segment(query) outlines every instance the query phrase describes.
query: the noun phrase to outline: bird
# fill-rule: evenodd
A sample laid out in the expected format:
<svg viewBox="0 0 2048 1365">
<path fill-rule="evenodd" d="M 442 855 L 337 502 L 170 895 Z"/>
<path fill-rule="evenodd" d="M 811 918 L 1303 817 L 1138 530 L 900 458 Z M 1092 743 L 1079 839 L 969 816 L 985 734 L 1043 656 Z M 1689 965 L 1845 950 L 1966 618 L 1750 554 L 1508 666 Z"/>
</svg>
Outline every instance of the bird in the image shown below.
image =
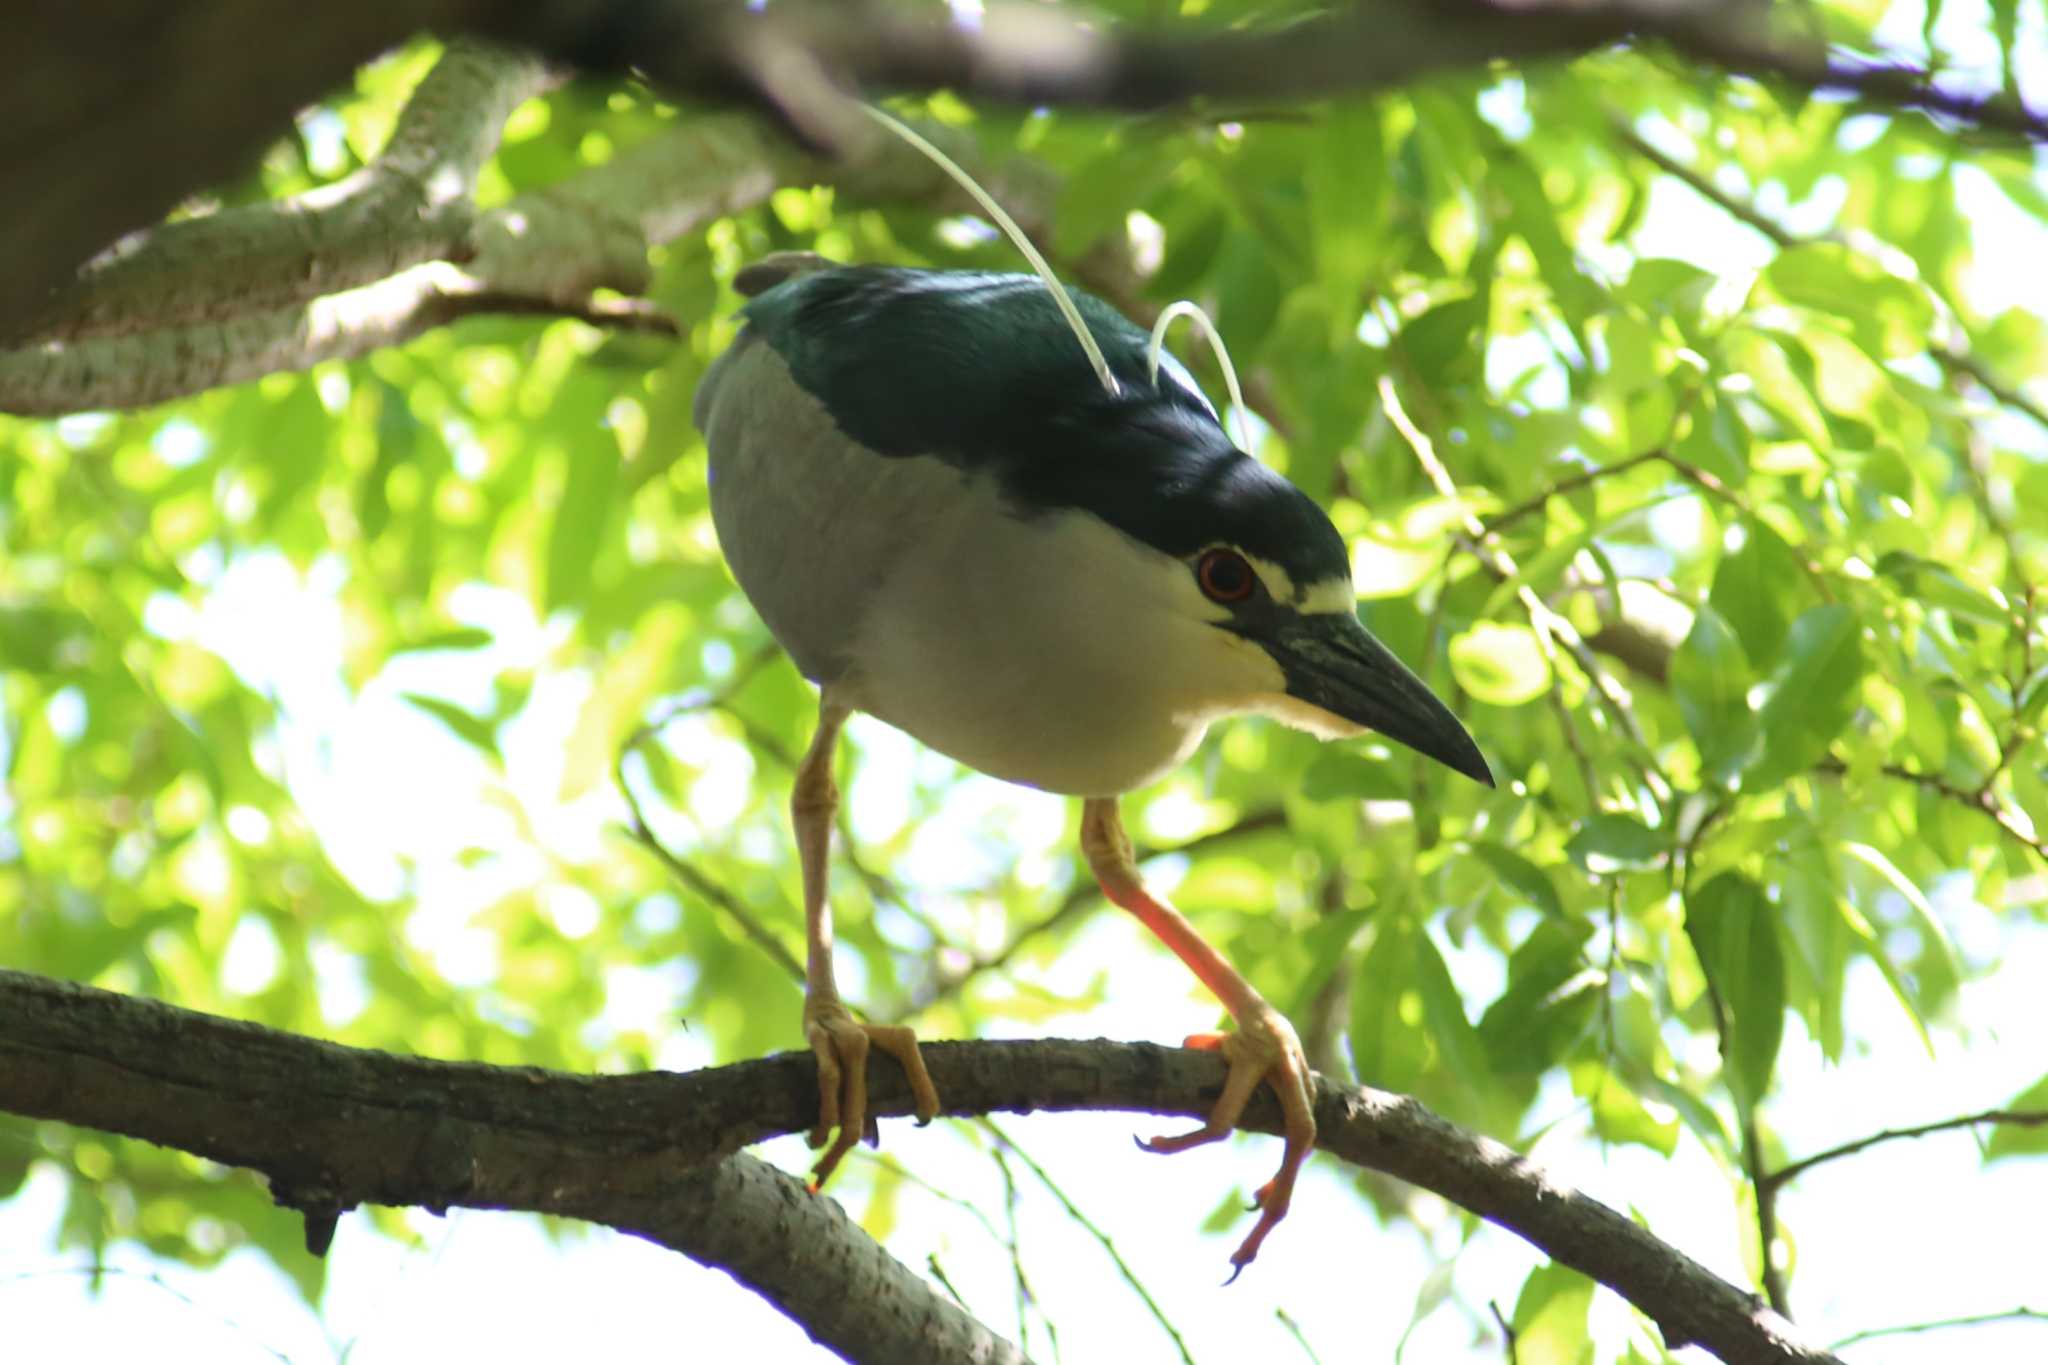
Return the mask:
<svg viewBox="0 0 2048 1365">
<path fill-rule="evenodd" d="M 1255 1196 L 1260 1218 L 1231 1257 L 1234 1279 L 1284 1216 L 1315 1135 L 1311 1074 L 1295 1030 L 1166 899 L 1145 888 L 1118 802 L 1186 761 L 1213 721 L 1258 713 L 1331 741 L 1374 731 L 1489 786 L 1493 776 L 1478 746 L 1452 711 L 1360 621 L 1347 544 L 1317 502 L 1233 443 L 1189 372 L 1165 353 L 1153 371 L 1148 334 L 1093 294 L 1068 291 L 1115 383 L 1104 383 L 1039 275 L 831 263 L 808 252 L 771 255 L 738 273 L 742 327 L 700 381 L 692 413 L 707 445 L 710 511 L 729 570 L 773 636 L 819 692 L 819 723 L 796 772 L 790 803 L 807 927 L 803 1032 L 818 1067 L 819 1100 L 812 1189 L 822 1185 L 866 1128 L 866 1056 L 878 1048 L 904 1067 L 920 1125 L 941 1109 L 912 1030 L 858 1019 L 836 990 L 827 873 L 837 743 L 849 715 L 865 712 L 984 775 L 1082 799 L 1081 852 L 1107 899 L 1133 914 L 1188 966 L 1234 1018 L 1236 1031 L 1187 1039 L 1227 1062 L 1226 1081 L 1204 1125 L 1190 1132 L 1139 1141 L 1148 1152 L 1173 1153 L 1229 1136 L 1262 1082 L 1277 1092 L 1286 1143 L 1279 1171 Z"/>
</svg>

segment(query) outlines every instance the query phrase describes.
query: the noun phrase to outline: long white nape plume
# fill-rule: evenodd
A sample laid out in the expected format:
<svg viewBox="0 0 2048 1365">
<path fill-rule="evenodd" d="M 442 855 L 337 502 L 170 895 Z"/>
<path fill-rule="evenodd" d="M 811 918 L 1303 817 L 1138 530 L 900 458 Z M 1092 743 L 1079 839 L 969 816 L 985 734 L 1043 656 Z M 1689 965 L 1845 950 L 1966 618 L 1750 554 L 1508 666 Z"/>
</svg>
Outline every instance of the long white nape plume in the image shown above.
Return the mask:
<svg viewBox="0 0 2048 1365">
<path fill-rule="evenodd" d="M 1045 282 L 1060 311 L 1074 333 L 1106 392 L 1113 398 L 1121 391 L 1102 351 L 1082 319 L 1073 298 L 1048 263 L 1012 218 L 973 178 L 932 143 L 896 118 L 874 107 L 862 105 L 867 114 L 928 157 L 967 191 L 1005 232 Z"/>
</svg>

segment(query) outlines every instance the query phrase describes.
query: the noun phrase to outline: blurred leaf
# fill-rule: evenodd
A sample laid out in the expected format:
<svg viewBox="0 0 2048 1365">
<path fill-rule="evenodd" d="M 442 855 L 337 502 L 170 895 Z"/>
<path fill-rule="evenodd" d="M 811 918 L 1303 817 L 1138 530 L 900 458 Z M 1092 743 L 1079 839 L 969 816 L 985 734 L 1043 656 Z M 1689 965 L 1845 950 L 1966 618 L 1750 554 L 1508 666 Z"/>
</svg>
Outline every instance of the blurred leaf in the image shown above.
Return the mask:
<svg viewBox="0 0 2048 1365">
<path fill-rule="evenodd" d="M 1367 800 L 1406 801 L 1414 796 L 1413 786 L 1393 764 L 1347 749 L 1329 745 L 1319 753 L 1301 778 L 1301 794 L 1309 800 L 1320 801 L 1338 798 L 1353 798 Z"/>
<path fill-rule="evenodd" d="M 1742 520 L 1740 546 L 1722 557 L 1713 577 L 1710 605 L 1736 632 L 1751 665 L 1764 673 L 1774 668 L 1792 622 L 1806 598 L 1805 582 L 1797 556 L 1777 533 L 1759 520 Z"/>
<path fill-rule="evenodd" d="M 1546 1263 L 1531 1273 L 1525 1281 L 1510 1318 L 1515 1331 L 1515 1359 L 1545 1365 L 1590 1365 L 1595 1357 L 1588 1319 L 1592 1305 L 1594 1282 L 1575 1271 L 1555 1263 Z"/>
<path fill-rule="evenodd" d="M 446 700 L 412 692 L 401 693 L 405 701 L 437 719 L 459 739 L 495 759 L 500 759 L 495 728 L 489 721 L 475 716 Z"/>
<path fill-rule="evenodd" d="M 1500 706 L 1522 705 L 1544 694 L 1551 685 L 1550 667 L 1533 629 L 1526 626 L 1482 622 L 1450 641 L 1449 656 L 1459 684 L 1479 701 Z"/>
<path fill-rule="evenodd" d="M 1500 844 L 1489 842 L 1478 842 L 1466 846 L 1468 851 L 1486 863 L 1506 884 L 1522 894 L 1538 909 L 1551 916 L 1563 916 L 1564 909 L 1555 886 L 1545 872 L 1527 859 Z"/>
<path fill-rule="evenodd" d="M 1567 844 L 1566 853 L 1582 870 L 1594 875 L 1607 875 L 1622 869 L 1645 870 L 1660 865 L 1669 854 L 1669 839 L 1632 816 L 1603 811 L 1586 818 Z"/>
<path fill-rule="evenodd" d="M 2035 1156 L 2048 1154 L 2048 1124 L 2021 1125 L 2008 1123 L 1993 1126 L 1985 1147 L 1986 1161 L 2012 1156 Z M 2010 1112 L 2036 1114 L 2048 1113 L 2048 1077 L 2044 1077 L 2003 1107 Z"/>
<path fill-rule="evenodd" d="M 1935 1001 L 1949 998 L 1961 981 L 1961 967 L 1949 933 L 1920 889 L 1879 850 L 1866 844 L 1850 842 L 1843 845 L 1843 851 L 1873 870 L 1908 905 L 1927 950 L 1920 984 L 1922 997 Z"/>
<path fill-rule="evenodd" d="M 568 458 L 567 482 L 559 503 L 551 510 L 552 530 L 548 543 L 545 609 L 550 612 L 585 599 L 590 591 L 592 567 L 603 532 L 611 517 L 620 487 L 620 464 L 616 450 L 609 441 L 580 440 Z"/>
<path fill-rule="evenodd" d="M 1865 669 L 1860 622 L 1847 606 L 1829 605 L 1810 609 L 1793 623 L 1786 644 L 1787 668 L 1759 712 L 1766 750 L 1752 774 L 1752 783 L 1762 786 L 1774 785 L 1822 760 L 1855 711 Z"/>
<path fill-rule="evenodd" d="M 1783 1032 L 1785 1005 L 1785 968 L 1771 906 L 1757 885 L 1733 873 L 1723 873 L 1686 897 L 1685 927 L 1703 966 L 1719 994 L 1727 1025 L 1724 1058 L 1730 1088 L 1744 1109 L 1754 1108 L 1768 1088 Z"/>
<path fill-rule="evenodd" d="M 1670 671 L 1671 686 L 1706 769 L 1722 781 L 1732 780 L 1752 758 L 1761 731 L 1747 699 L 1753 679 L 1741 642 L 1716 610 L 1709 604 L 1696 612 L 1692 629 L 1673 656 Z"/>
<path fill-rule="evenodd" d="M 1584 1033 L 1598 1009 L 1600 982 L 1583 958 L 1584 945 L 1592 933 L 1589 925 L 1544 919 L 1511 954 L 1507 990 L 1484 1012 L 1478 1030 L 1495 1070 L 1503 1074 L 1534 1075 L 1561 1060 Z"/>
</svg>

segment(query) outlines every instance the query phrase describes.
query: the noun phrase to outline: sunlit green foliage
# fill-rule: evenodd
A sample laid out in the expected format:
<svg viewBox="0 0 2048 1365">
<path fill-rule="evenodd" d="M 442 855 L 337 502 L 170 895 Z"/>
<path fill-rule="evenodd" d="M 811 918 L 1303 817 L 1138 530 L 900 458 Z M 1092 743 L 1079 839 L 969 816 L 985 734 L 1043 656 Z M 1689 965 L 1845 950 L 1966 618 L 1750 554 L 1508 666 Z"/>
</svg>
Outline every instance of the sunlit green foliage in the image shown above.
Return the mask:
<svg viewBox="0 0 2048 1365">
<path fill-rule="evenodd" d="M 1562 1077 L 1596 1138 L 1671 1152 L 1683 1127 L 1736 1171 L 1784 1160 L 1771 1135 L 1772 1074 L 1789 1014 L 1833 1058 L 1857 1043 L 1844 979 L 1874 966 L 1925 1035 L 1950 1038 L 1959 995 L 1996 962 L 1953 941 L 1959 907 L 1990 907 L 2015 933 L 2047 907 L 2048 428 L 2012 397 L 2048 360 L 2048 334 L 1980 266 L 2042 236 L 2048 196 L 2027 152 L 1618 49 L 1554 70 L 1452 76 L 1366 102 L 1127 120 L 906 106 L 1055 173 L 1054 261 L 1144 310 L 1194 296 L 1215 315 L 1266 421 L 1260 453 L 1325 503 L 1354 544 L 1367 623 L 1457 703 L 1503 780 L 1490 792 L 1374 743 L 1334 748 L 1252 721 L 1218 729 L 1184 773 L 1134 801 L 1133 828 L 1160 843 L 1281 810 L 1285 827 L 1219 843 L 1193 860 L 1176 895 L 1265 992 L 1300 1019 L 1325 1070 L 1399 1090 L 1503 1139 L 1527 1138 L 1540 1085 Z M 953 219 L 793 186 L 662 251 L 656 300 L 686 325 L 680 344 L 523 320 L 467 322 L 395 351 L 130 415 L 0 423 L 0 617 L 7 794 L 0 834 L 0 962 L 361 1045 L 577 1069 L 645 1068 L 680 1022 L 720 1060 L 792 1046 L 798 989 L 704 885 L 720 888 L 788 946 L 802 934 L 781 803 L 814 714 L 804 687 L 736 593 L 715 547 L 690 396 L 733 329 L 732 273 L 767 250 L 807 246 L 839 258 L 1015 269 L 1010 249 Z M 1032 984 L 1075 919 L 954 991 L 965 966 L 1055 910 L 1078 871 L 987 830 L 985 885 L 909 886 L 892 872 L 957 775 L 926 758 L 900 820 L 865 836 L 834 888 L 863 1003 L 944 1037 L 1070 1007 Z M 0 1187 L 46 1158 L 72 1174 L 66 1238 L 88 1247 L 127 1237 L 193 1262 L 251 1238 L 317 1290 L 296 1224 L 245 1178 L 135 1143 L 12 1122 L 0 1140 Z M 352 814 L 333 803 L 364 720 L 323 739 L 295 714 L 349 717 L 353 698 L 398 729 L 382 780 L 408 786 L 406 725 L 441 727 L 470 752 L 484 803 L 437 866 L 337 842 Z M 495 196 L 551 184 L 681 116 L 639 91 L 575 85 L 519 112 L 486 181 Z M 248 201 L 335 179 L 373 150 L 430 51 L 379 66 L 228 195 Z M 225 584 L 265 563 L 338 607 L 340 677 L 312 681 L 238 643 Z M 1524 1342 L 1582 1350 L 1589 1286 L 1561 1269 L 1532 1278 L 1511 1313 Z M 1659 170 L 1639 142 L 1783 228 L 1774 241 Z M 699 882 L 683 881 L 630 834 L 620 781 Z M 606 1008 L 634 979 L 660 988 L 658 1020 L 620 1028 Z M 1450 479 L 1435 481 L 1382 403 L 1388 385 Z M 1998 1130 L 1989 1155 L 2041 1149 L 2041 1131 Z M 1446 952 L 1495 964 L 1484 991 Z"/>
</svg>

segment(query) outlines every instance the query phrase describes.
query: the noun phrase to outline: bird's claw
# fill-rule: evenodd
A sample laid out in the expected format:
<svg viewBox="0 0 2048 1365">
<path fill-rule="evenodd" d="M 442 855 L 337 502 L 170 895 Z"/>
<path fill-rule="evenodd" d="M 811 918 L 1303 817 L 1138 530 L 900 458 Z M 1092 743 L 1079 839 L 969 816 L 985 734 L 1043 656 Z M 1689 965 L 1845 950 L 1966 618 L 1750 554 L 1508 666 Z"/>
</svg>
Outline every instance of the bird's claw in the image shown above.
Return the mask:
<svg viewBox="0 0 2048 1365">
<path fill-rule="evenodd" d="M 1284 1016 L 1267 1006 L 1243 1016 L 1238 1033 L 1196 1035 L 1185 1040 L 1187 1047 L 1221 1053 L 1229 1067 L 1222 1091 L 1205 1124 L 1187 1133 L 1135 1139 L 1141 1149 L 1157 1154 L 1173 1154 L 1223 1139 L 1236 1129 L 1244 1109 L 1261 1082 L 1270 1083 L 1281 1103 L 1286 1147 L 1281 1166 L 1274 1178 L 1255 1191 L 1253 1207 L 1261 1217 L 1230 1259 L 1234 1268 L 1228 1284 L 1253 1260 L 1265 1238 L 1286 1215 L 1298 1173 L 1313 1147 L 1316 1131 L 1313 1111 L 1311 1074 L 1296 1033 Z"/>
<path fill-rule="evenodd" d="M 873 1024 L 856 1019 L 842 1003 L 805 1001 L 803 1031 L 817 1061 L 819 1084 L 819 1116 L 807 1139 L 811 1148 L 824 1148 L 807 1183 L 814 1192 L 823 1186 L 852 1147 L 864 1138 L 872 1145 L 879 1140 L 878 1126 L 867 1108 L 866 1061 L 872 1047 L 894 1057 L 907 1073 L 919 1126 L 927 1125 L 939 1113 L 940 1103 L 923 1061 L 914 1032 L 907 1027 Z"/>
</svg>

